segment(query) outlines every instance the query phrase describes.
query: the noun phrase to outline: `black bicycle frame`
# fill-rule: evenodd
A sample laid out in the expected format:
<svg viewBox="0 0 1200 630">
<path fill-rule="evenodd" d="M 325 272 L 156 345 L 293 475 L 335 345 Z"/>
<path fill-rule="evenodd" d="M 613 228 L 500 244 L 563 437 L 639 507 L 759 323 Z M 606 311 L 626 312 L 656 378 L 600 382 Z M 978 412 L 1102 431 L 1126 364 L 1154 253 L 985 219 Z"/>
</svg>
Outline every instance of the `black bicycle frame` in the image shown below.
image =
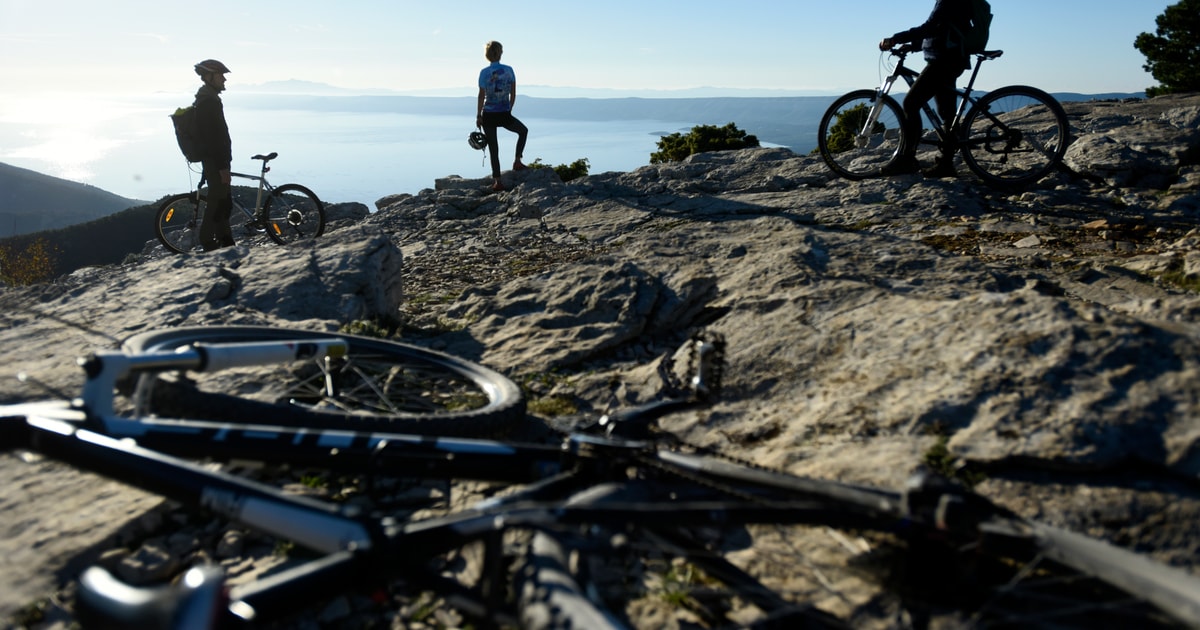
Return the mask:
<svg viewBox="0 0 1200 630">
<path fill-rule="evenodd" d="M 979 101 L 973 97 L 973 87 L 985 57 L 981 55 L 975 55 L 976 60 L 969 80 L 966 86 L 955 90 L 958 101 L 957 108 L 951 126 L 947 124 L 927 102 L 922 104 L 922 112 L 931 123 L 934 132 L 943 146 L 951 144 L 957 148 L 964 140 L 961 130 L 957 127 L 968 109 Z M 904 65 L 906 55 L 900 57 L 896 69 L 877 92 L 877 100 L 891 91 L 897 77 L 903 79 L 910 89 L 920 75 L 919 72 Z M 988 113 L 988 118 L 994 122 L 1000 122 Z"/>
<path fill-rule="evenodd" d="M 419 576 L 422 583 L 454 596 L 463 609 L 494 615 L 499 601 L 478 601 L 503 593 L 501 573 L 480 594 L 423 566 L 430 559 L 474 540 L 486 543 L 485 562 L 499 562 L 502 532 L 510 528 L 561 529 L 584 525 L 639 526 L 669 536 L 673 528 L 703 524 L 722 525 L 754 522 L 843 524 L 849 527 L 877 528 L 881 517 L 900 507 L 899 495 L 849 486 L 819 484 L 789 477 L 778 489 L 791 499 L 763 495 L 763 501 L 714 500 L 705 488 L 687 480 L 628 483 L 626 469 L 640 464 L 685 469 L 692 478 L 736 479 L 752 484 L 770 481 L 766 471 L 742 471 L 697 457 L 657 450 L 646 442 L 572 434 L 561 446 L 385 434 L 368 434 L 171 420 L 104 421 L 111 436 L 83 428 L 98 422 L 79 409 L 57 403 L 35 403 L 17 408 L 12 416 L 0 419 L 0 437 L 11 447 L 32 449 L 45 455 L 291 541 L 326 555 L 271 577 L 232 590 L 230 613 L 271 619 L 293 611 L 296 599 L 328 592 L 330 584 L 368 586 L 381 583 L 389 576 Z M 481 479 L 529 484 L 515 492 L 448 515 L 405 523 L 369 514 L 352 505 L 337 505 L 286 494 L 276 488 L 212 470 L 180 458 L 192 456 L 250 460 L 429 479 Z M 831 512 L 828 502 L 795 500 L 794 493 L 807 491 L 875 507 Z M 721 558 L 712 558 L 707 567 L 734 582 L 754 580 Z M 572 506 L 568 498 L 578 492 L 594 494 L 598 488 L 609 488 L 607 500 Z M 647 413 L 657 413 L 684 403 L 648 406 Z M 647 500 L 650 492 L 673 500 Z"/>
</svg>

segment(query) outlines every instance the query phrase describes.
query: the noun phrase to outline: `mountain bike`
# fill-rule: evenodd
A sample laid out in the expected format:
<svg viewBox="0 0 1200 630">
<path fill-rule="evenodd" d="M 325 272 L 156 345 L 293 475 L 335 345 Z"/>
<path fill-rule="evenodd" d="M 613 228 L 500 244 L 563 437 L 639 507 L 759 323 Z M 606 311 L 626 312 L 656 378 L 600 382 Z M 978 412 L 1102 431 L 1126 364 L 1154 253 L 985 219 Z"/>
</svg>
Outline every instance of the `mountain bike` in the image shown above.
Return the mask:
<svg viewBox="0 0 1200 630">
<path fill-rule="evenodd" d="M 953 121 L 943 121 L 928 102 L 921 108 L 934 134 L 924 136 L 920 144 L 960 152 L 967 167 L 989 185 L 1007 189 L 1023 187 L 1036 182 L 1060 165 L 1070 140 L 1069 121 L 1061 105 L 1048 93 L 1033 87 L 1018 85 L 1003 87 L 975 97 L 974 86 L 983 62 L 999 58 L 1004 52 L 997 50 L 974 54 L 976 62 L 967 87 L 957 90 L 959 101 Z M 902 105 L 889 93 L 900 79 L 911 87 L 920 73 L 905 66 L 905 58 L 918 49 L 905 46 L 885 52 L 886 57 L 898 60 L 879 88 L 853 91 L 837 99 L 822 117 L 818 132 L 818 148 L 826 164 L 839 175 L 854 180 L 880 176 L 900 155 L 905 115 Z"/>
<path fill-rule="evenodd" d="M 1063 627 L 1194 627 L 1200 625 L 1200 578 L 1098 540 L 1024 519 L 949 480 L 921 470 L 897 491 L 795 476 L 682 441 L 663 427 L 674 415 L 699 413 L 719 396 L 726 347 L 722 336 L 700 330 L 682 346 L 661 397 L 636 407 L 566 421 L 545 439 L 441 437 L 435 424 L 462 420 L 459 433 L 470 433 L 476 417 L 523 415 L 520 390 L 505 377 L 478 364 L 413 346 L 340 334 L 250 327 L 215 327 L 149 332 L 81 361 L 86 377 L 81 398 L 0 407 L 0 446 L 33 451 L 158 494 L 308 550 L 266 575 L 228 576 L 212 565 L 194 566 L 172 584 L 132 586 L 98 565 L 81 572 L 72 609 L 84 626 L 153 628 L 314 627 L 314 607 L 347 593 L 361 593 L 356 610 L 389 614 L 391 627 L 428 619 L 432 608 L 450 608 L 484 625 L 533 628 L 708 627 L 786 628 Z M 218 376 L 233 371 L 224 388 L 202 390 L 188 404 L 262 410 L 254 384 L 281 379 L 279 405 L 302 413 L 293 423 L 214 421 L 162 416 L 139 392 L 162 377 Z M 298 471 L 333 470 L 326 491 L 311 471 L 301 494 L 234 474 L 250 462 Z M 411 368 L 418 374 L 460 381 L 476 402 L 458 407 L 459 396 L 417 387 L 414 379 L 392 391 L 385 385 Z M 428 420 L 424 436 L 390 432 L 395 418 Z M 268 377 L 236 372 L 255 365 L 272 367 Z M 211 463 L 233 461 L 239 465 L 218 471 Z M 418 400 L 390 407 L 410 394 Z"/>
<path fill-rule="evenodd" d="M 259 176 L 233 172 L 230 176 L 257 182 L 257 195 L 252 209 L 246 207 L 234 197 L 233 208 L 246 218 L 245 235 L 264 233 L 273 241 L 282 244 L 306 241 L 321 236 L 325 226 L 324 205 L 310 189 L 299 184 L 291 183 L 275 187 L 265 178 L 269 170 L 268 163 L 279 156 L 276 152 L 265 155 L 257 154 L 250 159 L 262 161 Z M 200 226 L 208 203 L 202 180 L 197 190 L 172 196 L 162 202 L 156 214 L 155 227 L 158 238 L 167 249 L 176 253 L 193 254 L 202 252 L 199 236 Z"/>
</svg>

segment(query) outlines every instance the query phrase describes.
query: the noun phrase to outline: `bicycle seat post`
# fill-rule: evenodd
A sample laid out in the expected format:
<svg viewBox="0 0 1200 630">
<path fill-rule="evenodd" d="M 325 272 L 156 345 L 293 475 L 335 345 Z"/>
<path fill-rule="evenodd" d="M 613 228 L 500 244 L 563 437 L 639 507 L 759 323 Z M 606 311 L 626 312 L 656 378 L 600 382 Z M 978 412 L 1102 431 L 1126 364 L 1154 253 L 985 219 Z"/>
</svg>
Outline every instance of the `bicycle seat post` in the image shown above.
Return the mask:
<svg viewBox="0 0 1200 630">
<path fill-rule="evenodd" d="M 261 160 L 261 165 L 260 174 L 258 178 L 258 187 L 255 205 L 256 212 L 263 204 L 263 197 L 264 189 L 267 184 L 265 175 L 270 171 L 268 163 L 277 156 L 277 153 L 273 152 L 266 155 L 258 154 L 251 158 Z"/>
</svg>

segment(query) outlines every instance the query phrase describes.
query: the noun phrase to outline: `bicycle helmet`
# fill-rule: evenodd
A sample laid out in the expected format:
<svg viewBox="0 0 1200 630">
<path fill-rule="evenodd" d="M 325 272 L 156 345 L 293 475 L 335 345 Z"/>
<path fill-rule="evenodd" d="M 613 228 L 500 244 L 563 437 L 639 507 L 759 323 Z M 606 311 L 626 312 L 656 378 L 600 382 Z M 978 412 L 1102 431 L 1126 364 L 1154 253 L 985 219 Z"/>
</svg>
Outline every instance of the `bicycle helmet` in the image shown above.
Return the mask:
<svg viewBox="0 0 1200 630">
<path fill-rule="evenodd" d="M 208 59 L 195 64 L 194 69 L 197 75 L 202 77 L 207 74 L 214 73 L 227 73 L 232 72 L 221 62 L 214 59 Z"/>
<path fill-rule="evenodd" d="M 473 149 L 480 150 L 484 150 L 487 145 L 486 135 L 479 131 L 474 131 L 469 134 L 468 142 Z"/>
</svg>

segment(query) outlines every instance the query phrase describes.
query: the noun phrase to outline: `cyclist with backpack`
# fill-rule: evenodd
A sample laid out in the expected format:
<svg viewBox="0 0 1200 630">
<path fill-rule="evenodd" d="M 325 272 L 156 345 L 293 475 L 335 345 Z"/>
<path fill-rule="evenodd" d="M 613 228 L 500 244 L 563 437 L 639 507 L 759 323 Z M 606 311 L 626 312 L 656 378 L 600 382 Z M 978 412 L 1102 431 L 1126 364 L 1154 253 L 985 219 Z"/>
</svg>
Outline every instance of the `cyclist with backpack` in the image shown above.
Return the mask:
<svg viewBox="0 0 1200 630">
<path fill-rule="evenodd" d="M 213 58 L 195 64 L 194 70 L 204 83 L 195 96 L 195 135 L 203 170 L 202 181 L 208 182 L 208 209 L 203 216 L 199 235 L 202 248 L 208 251 L 235 245 L 229 221 L 232 210 L 231 169 L 232 156 L 230 135 L 223 111 L 223 105 L 219 95 L 225 88 L 225 74 L 231 71 L 222 63 Z"/>
<path fill-rule="evenodd" d="M 971 27 L 973 11 L 972 0 L 937 0 L 929 17 L 922 25 L 894 34 L 879 43 L 880 50 L 887 51 L 900 44 L 915 44 L 919 41 L 926 61 L 926 66 L 904 99 L 905 126 L 901 146 L 901 156 L 883 171 L 882 175 L 891 175 L 915 173 L 921 170 L 916 154 L 923 127 L 921 107 L 931 99 L 936 99 L 937 112 L 944 121 L 953 120 L 957 105 L 956 92 L 956 80 L 971 65 L 963 43 L 964 35 Z M 934 167 L 922 171 L 927 177 L 954 177 L 956 173 L 953 163 L 954 148 L 944 148 Z"/>
</svg>

